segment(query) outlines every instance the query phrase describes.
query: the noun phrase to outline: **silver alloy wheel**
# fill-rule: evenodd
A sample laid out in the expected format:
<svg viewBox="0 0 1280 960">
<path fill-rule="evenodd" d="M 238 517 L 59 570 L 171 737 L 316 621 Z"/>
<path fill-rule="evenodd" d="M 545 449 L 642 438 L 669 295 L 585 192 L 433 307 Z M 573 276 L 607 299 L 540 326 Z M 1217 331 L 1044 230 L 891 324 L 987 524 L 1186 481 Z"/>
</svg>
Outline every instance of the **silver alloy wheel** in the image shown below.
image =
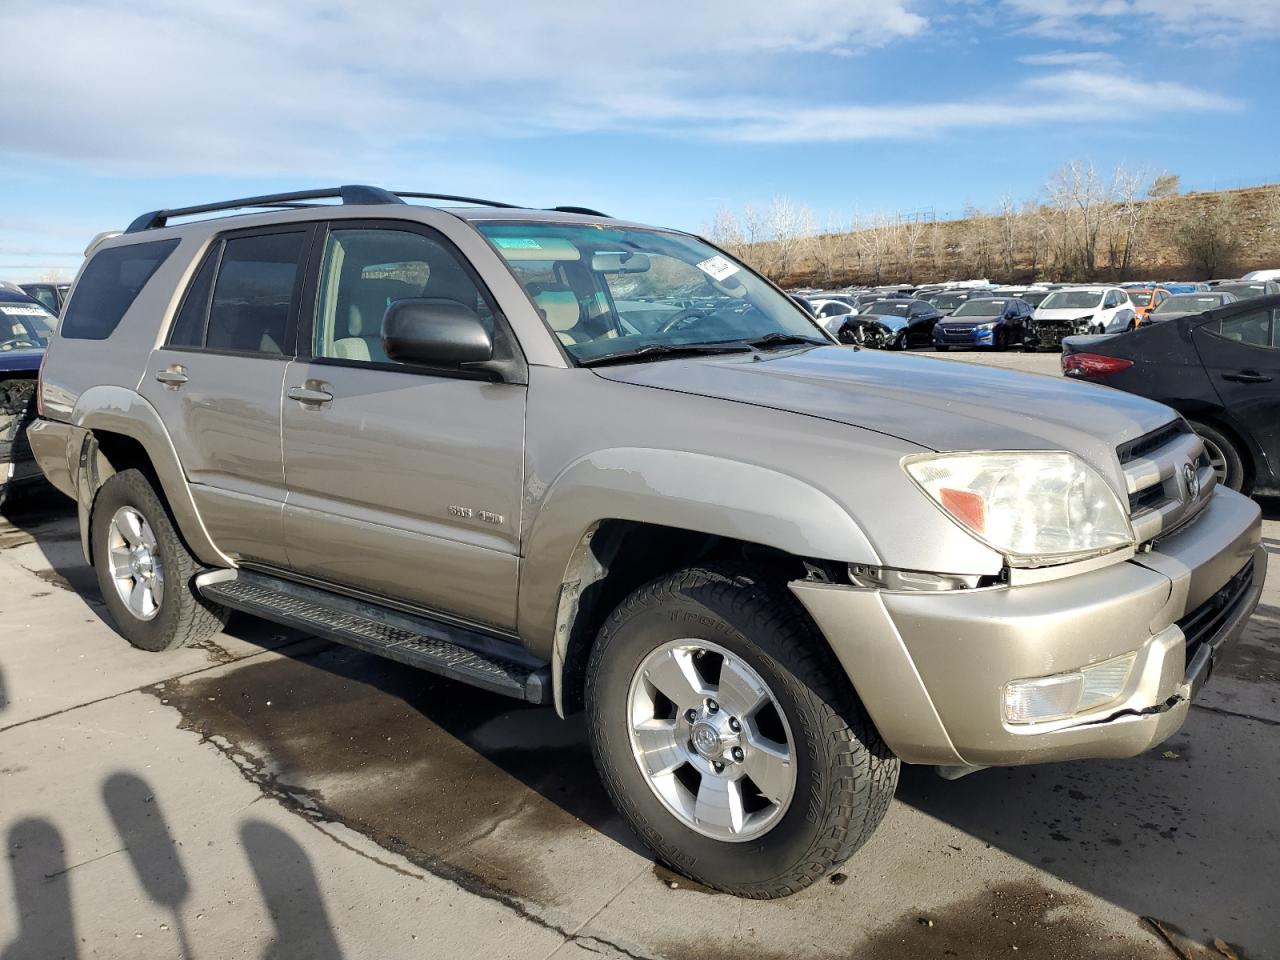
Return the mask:
<svg viewBox="0 0 1280 960">
<path fill-rule="evenodd" d="M 1219 445 L 1206 437 L 1201 436 L 1205 452 L 1219 484 L 1226 486 L 1228 470 L 1226 455 Z"/>
<path fill-rule="evenodd" d="M 164 585 L 163 572 L 154 532 L 142 514 L 131 506 L 123 506 L 114 514 L 108 529 L 108 559 L 111 575 L 120 598 L 132 615 L 141 620 L 151 620 L 158 614 L 163 597 Z"/>
<path fill-rule="evenodd" d="M 718 644 L 698 639 L 678 639 L 660 645 L 643 660 L 633 677 L 628 695 L 630 743 L 637 765 L 653 793 L 680 822 L 699 833 L 718 840 L 740 842 L 756 839 L 774 827 L 788 808 L 796 788 L 796 749 L 785 715 L 763 679 L 743 660 Z"/>
</svg>

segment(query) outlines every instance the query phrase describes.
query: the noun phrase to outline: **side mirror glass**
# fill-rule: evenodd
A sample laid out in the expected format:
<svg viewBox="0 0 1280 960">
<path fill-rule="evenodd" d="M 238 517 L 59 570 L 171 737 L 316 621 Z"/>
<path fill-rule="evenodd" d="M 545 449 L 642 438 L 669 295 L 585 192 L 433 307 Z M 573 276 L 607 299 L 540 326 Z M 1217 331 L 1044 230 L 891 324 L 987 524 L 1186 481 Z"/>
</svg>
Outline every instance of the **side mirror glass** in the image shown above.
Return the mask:
<svg viewBox="0 0 1280 960">
<path fill-rule="evenodd" d="M 419 298 L 396 301 L 387 308 L 382 325 L 383 347 L 390 359 L 403 363 L 442 368 L 463 368 L 493 360 L 493 342 L 492 335 L 476 312 L 464 304 L 448 299 Z"/>
</svg>

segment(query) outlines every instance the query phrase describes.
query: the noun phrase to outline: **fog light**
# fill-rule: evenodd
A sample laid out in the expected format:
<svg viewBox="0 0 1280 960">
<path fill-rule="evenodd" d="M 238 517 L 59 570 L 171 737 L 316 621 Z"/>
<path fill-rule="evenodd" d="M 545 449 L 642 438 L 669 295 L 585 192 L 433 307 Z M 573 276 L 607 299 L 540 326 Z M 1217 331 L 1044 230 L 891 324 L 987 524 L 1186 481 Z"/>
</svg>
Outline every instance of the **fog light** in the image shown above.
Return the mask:
<svg viewBox="0 0 1280 960">
<path fill-rule="evenodd" d="M 1071 672 L 1040 678 L 1013 681 L 1005 685 L 1003 697 L 1004 718 L 1011 723 L 1030 723 L 1064 719 L 1105 704 L 1117 698 L 1123 692 L 1137 654 L 1128 654 Z"/>
</svg>

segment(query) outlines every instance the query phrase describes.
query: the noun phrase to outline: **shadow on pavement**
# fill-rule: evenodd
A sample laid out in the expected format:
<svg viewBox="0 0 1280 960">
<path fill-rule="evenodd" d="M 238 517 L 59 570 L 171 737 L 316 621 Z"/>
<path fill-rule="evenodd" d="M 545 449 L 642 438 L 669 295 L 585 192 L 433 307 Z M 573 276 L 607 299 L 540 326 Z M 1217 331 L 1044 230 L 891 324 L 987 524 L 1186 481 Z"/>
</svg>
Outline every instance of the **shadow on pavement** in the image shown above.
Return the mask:
<svg viewBox="0 0 1280 960">
<path fill-rule="evenodd" d="M 137 878 L 151 901 L 171 912 L 180 949 L 179 956 L 192 957 L 182 906 L 190 896 L 190 884 L 162 811 L 148 784 L 138 776 L 128 773 L 115 773 L 104 782 L 102 790 L 104 802 Z"/>
<path fill-rule="evenodd" d="M 60 832 L 50 821 L 40 818 L 19 820 L 9 831 L 7 855 L 12 873 L 18 931 L 16 938 L 0 951 L 0 960 L 69 960 L 78 956 L 76 931 L 72 912 L 64 847 Z"/>
<path fill-rule="evenodd" d="M 6 710 L 9 700 L 5 683 L 3 669 L 0 667 L 0 711 Z"/>
<path fill-rule="evenodd" d="M 242 847 L 250 863 L 264 903 L 275 926 L 276 939 L 263 955 L 271 960 L 341 960 L 342 956 L 309 858 L 300 845 L 281 829 L 260 821 L 250 821 L 241 827 L 240 835 Z"/>
</svg>

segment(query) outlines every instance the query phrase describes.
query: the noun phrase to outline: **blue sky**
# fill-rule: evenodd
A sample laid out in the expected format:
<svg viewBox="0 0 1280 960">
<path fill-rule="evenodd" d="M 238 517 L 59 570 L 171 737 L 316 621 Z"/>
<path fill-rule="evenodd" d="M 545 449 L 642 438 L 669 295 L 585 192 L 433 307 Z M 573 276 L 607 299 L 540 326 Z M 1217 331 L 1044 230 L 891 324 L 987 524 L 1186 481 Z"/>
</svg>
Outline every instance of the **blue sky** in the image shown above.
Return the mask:
<svg viewBox="0 0 1280 960">
<path fill-rule="evenodd" d="M 586 0 L 552 2 L 304 0 L 6 0 L 0 7 L 0 35 L 22 41 L 23 69 L 6 71 L 0 115 L 0 278 L 25 280 L 56 269 L 73 274 L 85 242 L 99 230 L 120 228 L 143 210 L 263 192 L 354 182 L 482 196 L 534 205 L 583 204 L 633 219 L 695 229 L 707 225 L 721 205 L 736 209 L 783 195 L 811 207 L 821 225 L 880 210 L 952 212 L 1036 195 L 1055 168 L 1070 159 L 1180 174 L 1185 188 L 1205 188 L 1280 181 L 1280 130 L 1274 121 L 1280 57 L 1280 0 Z"/>
</svg>

